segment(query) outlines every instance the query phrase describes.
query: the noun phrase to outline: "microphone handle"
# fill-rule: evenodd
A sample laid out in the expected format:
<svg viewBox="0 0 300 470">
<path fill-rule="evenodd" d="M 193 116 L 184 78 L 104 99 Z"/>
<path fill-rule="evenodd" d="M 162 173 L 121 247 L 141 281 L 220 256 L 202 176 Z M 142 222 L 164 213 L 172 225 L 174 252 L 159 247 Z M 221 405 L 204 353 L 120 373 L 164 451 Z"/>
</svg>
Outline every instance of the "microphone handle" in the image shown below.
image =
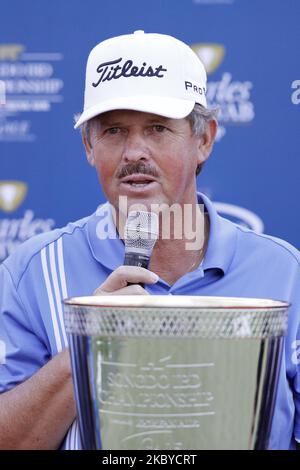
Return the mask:
<svg viewBox="0 0 300 470">
<path fill-rule="evenodd" d="M 150 260 L 149 256 L 144 255 L 140 253 L 134 252 L 125 252 L 124 263 L 122 264 L 129 266 L 135 266 L 142 267 L 146 269 L 148 269 L 149 262 Z M 141 283 L 137 284 L 144 288 L 144 284 Z M 133 283 L 129 283 L 126 285 L 134 285 Z"/>
<path fill-rule="evenodd" d="M 131 266 L 135 266 L 142 267 L 146 269 L 148 269 L 149 262 L 150 260 L 149 256 L 144 255 L 140 253 L 134 252 L 125 252 L 124 263 L 124 265 Z"/>
</svg>

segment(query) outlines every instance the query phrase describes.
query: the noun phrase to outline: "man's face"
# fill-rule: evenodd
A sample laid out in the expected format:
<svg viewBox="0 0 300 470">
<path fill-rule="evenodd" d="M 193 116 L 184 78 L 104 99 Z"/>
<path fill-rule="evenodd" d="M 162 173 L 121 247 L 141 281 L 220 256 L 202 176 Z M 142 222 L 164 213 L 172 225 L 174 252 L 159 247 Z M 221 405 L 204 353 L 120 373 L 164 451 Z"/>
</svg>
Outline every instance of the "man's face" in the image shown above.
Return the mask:
<svg viewBox="0 0 300 470">
<path fill-rule="evenodd" d="M 90 146 L 85 138 L 84 141 L 89 162 L 95 167 L 103 190 L 109 202 L 118 207 L 119 196 L 127 196 L 129 208 L 132 204 L 142 204 L 149 209 L 151 204 L 160 204 L 164 203 L 170 206 L 175 203 L 195 203 L 196 183 L 195 173 L 197 166 L 205 161 L 209 154 L 212 142 L 208 144 L 207 137 L 197 137 L 192 134 L 190 123 L 185 119 L 170 119 L 152 114 L 127 110 L 117 110 L 104 113 L 98 117 L 99 122 L 91 131 Z"/>
</svg>

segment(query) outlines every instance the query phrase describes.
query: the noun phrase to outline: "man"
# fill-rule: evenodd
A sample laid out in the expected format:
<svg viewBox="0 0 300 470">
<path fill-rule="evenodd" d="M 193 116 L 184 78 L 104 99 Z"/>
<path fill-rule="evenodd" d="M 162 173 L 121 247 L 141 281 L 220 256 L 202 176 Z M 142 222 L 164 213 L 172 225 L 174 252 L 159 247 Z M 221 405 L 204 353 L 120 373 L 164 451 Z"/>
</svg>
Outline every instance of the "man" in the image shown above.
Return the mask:
<svg viewBox="0 0 300 470">
<path fill-rule="evenodd" d="M 0 425 L 0 448 L 34 449 L 81 448 L 76 421 L 67 340 L 64 328 L 61 300 L 67 297 L 96 294 L 153 294 L 208 295 L 277 298 L 291 302 L 289 324 L 269 447 L 276 449 L 295 448 L 295 439 L 300 439 L 298 394 L 300 390 L 297 351 L 297 336 L 300 307 L 299 254 L 296 249 L 281 240 L 254 233 L 219 217 L 208 198 L 196 192 L 196 177 L 211 152 L 217 128 L 215 112 L 206 109 L 206 75 L 202 64 L 189 47 L 171 36 L 137 33 L 110 39 L 101 43 L 93 49 L 88 59 L 84 110 L 75 127 L 81 127 L 88 160 L 95 168 L 108 201 L 91 216 L 49 233 L 31 239 L 2 264 L 0 274 L 1 343 L 6 352 L 1 370 Z M 123 266 L 124 246 L 122 239 L 124 216 L 120 197 L 126 198 L 128 210 L 137 204 L 149 210 L 152 206 L 190 208 L 190 216 L 183 224 L 183 237 L 174 237 L 176 226 L 172 224 L 169 238 L 160 237 L 155 245 L 148 270 L 131 266 Z M 102 237 L 103 219 L 106 225 L 106 232 L 116 236 Z M 204 212 L 200 210 L 198 204 L 206 206 Z M 187 241 L 195 242 L 187 249 Z"/>
</svg>

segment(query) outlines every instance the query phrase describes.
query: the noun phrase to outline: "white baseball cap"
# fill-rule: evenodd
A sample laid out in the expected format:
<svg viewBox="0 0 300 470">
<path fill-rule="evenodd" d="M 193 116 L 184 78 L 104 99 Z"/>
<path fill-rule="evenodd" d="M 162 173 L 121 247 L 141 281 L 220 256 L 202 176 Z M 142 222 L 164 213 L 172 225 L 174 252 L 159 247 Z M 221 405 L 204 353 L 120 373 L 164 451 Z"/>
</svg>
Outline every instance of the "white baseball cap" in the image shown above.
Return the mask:
<svg viewBox="0 0 300 470">
<path fill-rule="evenodd" d="M 97 115 L 111 110 L 126 109 L 151 113 L 170 118 L 184 118 L 191 112 L 195 104 L 198 103 L 206 107 L 206 71 L 201 61 L 188 45 L 171 36 L 141 31 L 135 31 L 134 33 L 111 38 L 100 43 L 92 49 L 87 61 L 84 109 L 76 123 L 75 128 Z"/>
</svg>

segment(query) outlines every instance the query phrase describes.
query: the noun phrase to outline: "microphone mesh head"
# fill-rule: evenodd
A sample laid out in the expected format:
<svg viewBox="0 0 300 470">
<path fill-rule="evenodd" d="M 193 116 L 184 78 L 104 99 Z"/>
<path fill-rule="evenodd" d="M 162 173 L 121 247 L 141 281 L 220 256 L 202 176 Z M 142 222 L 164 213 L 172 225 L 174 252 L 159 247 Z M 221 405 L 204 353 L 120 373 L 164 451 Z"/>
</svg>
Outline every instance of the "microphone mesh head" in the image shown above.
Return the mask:
<svg viewBox="0 0 300 470">
<path fill-rule="evenodd" d="M 146 254 L 151 255 L 153 248 L 158 237 L 159 227 L 158 215 L 154 212 L 136 211 L 131 211 L 129 214 L 126 222 L 124 234 L 125 250 L 136 251 L 142 252 Z"/>
</svg>

